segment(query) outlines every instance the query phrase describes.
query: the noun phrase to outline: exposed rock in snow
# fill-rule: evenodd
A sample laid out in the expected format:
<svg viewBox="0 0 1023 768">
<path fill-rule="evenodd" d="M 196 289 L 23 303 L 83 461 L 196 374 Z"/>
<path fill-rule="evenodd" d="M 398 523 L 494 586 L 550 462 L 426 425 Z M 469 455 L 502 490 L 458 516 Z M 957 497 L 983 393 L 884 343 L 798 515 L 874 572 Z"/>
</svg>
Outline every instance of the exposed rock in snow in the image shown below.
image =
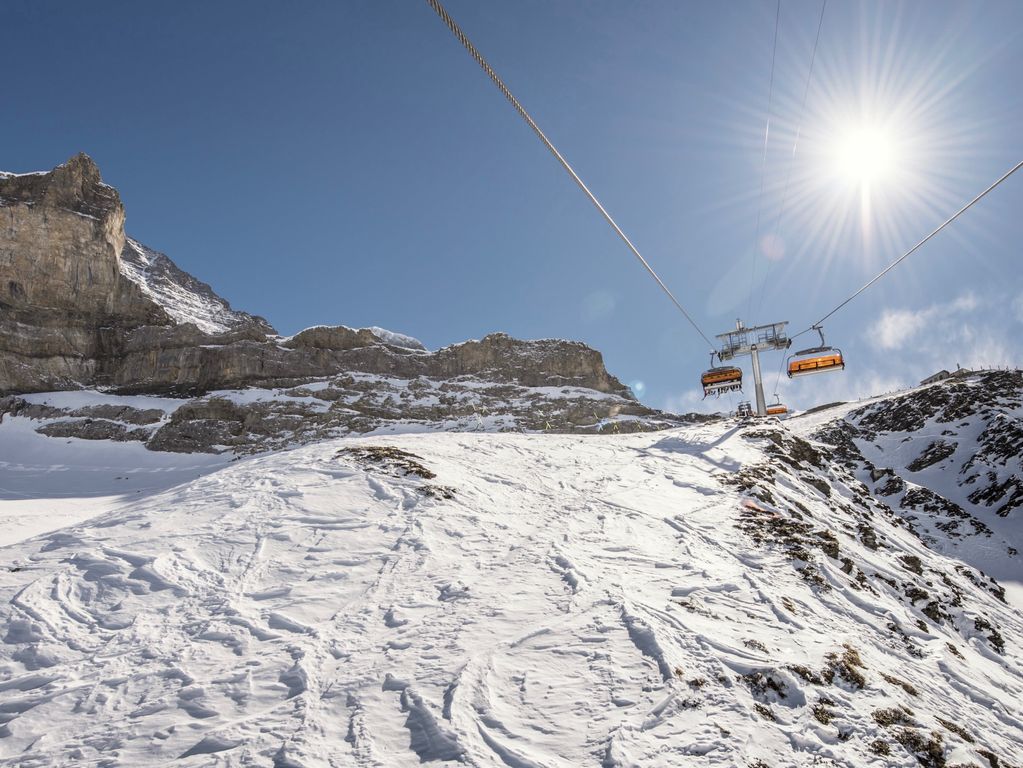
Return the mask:
<svg viewBox="0 0 1023 768">
<path fill-rule="evenodd" d="M 527 386 L 465 375 L 442 379 L 419 376 L 409 379 L 371 374 L 351 373 L 285 388 L 216 391 L 203 398 L 184 400 L 136 397 L 136 408 L 119 405 L 124 398 L 97 392 L 79 392 L 74 407 L 60 407 L 48 403 L 68 401 L 57 392 L 0 398 L 0 418 L 27 420 L 39 434 L 63 438 L 137 440 L 154 450 L 184 452 L 255 452 L 292 446 L 330 437 L 400 431 L 508 431 L 602 433 L 612 434 L 662 429 L 709 418 L 694 415 L 678 416 L 653 410 L 618 392 L 607 393 L 576 386 Z M 158 404 L 151 408 L 144 407 L 148 398 Z"/>
<path fill-rule="evenodd" d="M 811 429 L 801 429 L 801 419 L 793 419 L 790 426 L 834 446 L 837 454 L 878 495 L 899 512 L 933 548 L 951 553 L 997 577 L 1012 575 L 1020 582 L 1023 566 L 1023 450 L 1023 371 L 993 371 L 957 376 L 892 397 L 879 398 L 867 405 L 848 407 L 828 421 L 826 411 L 807 421 Z"/>
</svg>

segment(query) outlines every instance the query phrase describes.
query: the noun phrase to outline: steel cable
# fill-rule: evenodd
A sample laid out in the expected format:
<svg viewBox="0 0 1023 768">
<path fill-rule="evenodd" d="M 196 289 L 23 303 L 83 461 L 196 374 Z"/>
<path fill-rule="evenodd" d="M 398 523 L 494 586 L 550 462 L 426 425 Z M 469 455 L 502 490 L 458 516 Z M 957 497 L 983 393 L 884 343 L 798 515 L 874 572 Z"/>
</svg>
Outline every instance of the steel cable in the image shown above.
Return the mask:
<svg viewBox="0 0 1023 768">
<path fill-rule="evenodd" d="M 714 351 L 715 345 L 702 330 L 599 201 L 519 102 L 438 0 L 427 0 L 428 3 L 510 103 L 598 210 L 604 218 L 690 324 Z"/>
<path fill-rule="evenodd" d="M 828 319 L 882 278 L 896 266 L 911 255 L 941 231 L 997 187 L 1023 166 L 1023 161 L 1020 161 L 989 186 L 907 251 L 900 256 L 864 285 L 809 327 L 790 338 L 795 338 L 819 327 Z"/>
<path fill-rule="evenodd" d="M 787 207 L 793 166 L 801 133 L 802 125 L 814 68 L 816 56 L 820 39 L 827 0 L 822 3 L 816 35 L 812 50 L 808 73 L 798 119 L 796 132 L 791 155 L 789 159 L 783 191 L 782 202 L 775 223 L 773 231 L 774 239 L 778 240 L 781 222 Z M 768 260 L 757 309 L 757 316 L 759 316 L 762 308 L 773 261 Z"/>
<path fill-rule="evenodd" d="M 769 86 L 769 95 L 762 158 L 760 188 L 757 209 L 753 253 L 753 261 L 750 273 L 750 283 L 747 313 L 748 322 L 755 324 L 751 316 L 757 261 L 757 253 L 760 247 L 759 242 L 763 199 L 766 175 L 766 170 L 770 125 L 773 109 L 773 88 L 775 69 L 781 0 L 777 0 Z"/>
</svg>

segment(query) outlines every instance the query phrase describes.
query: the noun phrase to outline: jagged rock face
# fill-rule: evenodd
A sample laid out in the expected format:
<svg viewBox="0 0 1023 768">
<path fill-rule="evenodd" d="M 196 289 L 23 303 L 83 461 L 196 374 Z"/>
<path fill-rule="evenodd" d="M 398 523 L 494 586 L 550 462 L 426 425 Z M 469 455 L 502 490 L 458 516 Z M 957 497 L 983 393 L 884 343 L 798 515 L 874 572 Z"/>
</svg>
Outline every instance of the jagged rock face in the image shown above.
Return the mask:
<svg viewBox="0 0 1023 768">
<path fill-rule="evenodd" d="M 137 285 L 122 277 L 118 257 L 124 245 L 124 211 L 116 190 L 102 183 L 96 166 L 86 155 L 79 155 L 47 174 L 0 175 L 0 392 L 68 388 L 94 379 L 99 364 L 123 329 L 147 324 L 156 326 L 170 324 L 170 319 L 160 307 L 145 297 Z"/>
<path fill-rule="evenodd" d="M 440 350 L 431 364 L 431 370 L 427 375 L 442 377 L 458 376 L 467 374 L 484 375 L 499 381 L 514 380 L 525 386 L 579 386 L 602 392 L 628 393 L 627 389 L 605 370 L 600 353 L 580 343 L 557 340 L 544 340 L 528 342 L 513 339 L 505 334 L 492 334 L 479 341 L 471 341 Z"/>
<path fill-rule="evenodd" d="M 205 344 L 224 346 L 240 339 L 263 342 L 274 329 L 261 318 L 234 311 L 207 286 L 178 269 L 167 257 L 125 237 L 125 213 L 117 191 L 102 182 L 97 166 L 82 153 L 50 172 L 18 175 L 0 173 L 0 392 L 27 392 L 77 388 L 90 385 L 112 386 L 151 381 L 155 387 L 196 389 L 202 385 L 189 361 L 202 357 L 195 349 Z M 225 367 L 245 370 L 242 361 Z M 249 351 L 242 347 L 235 358 Z"/>
<path fill-rule="evenodd" d="M 124 225 L 125 213 L 117 191 L 101 182 L 98 169 L 89 157 L 80 154 L 47 174 L 0 175 L 0 270 L 1 300 L 9 310 L 64 310 L 81 316 L 104 317 L 116 316 L 126 322 L 165 323 L 169 320 L 153 302 L 146 300 L 136 286 L 121 275 L 119 256 L 125 244 Z"/>
<path fill-rule="evenodd" d="M 0 233 L 0 331 L 0 393 L 23 393 L 98 386 L 126 392 L 194 395 L 219 389 L 292 386 L 343 372 L 373 373 L 402 379 L 470 377 L 528 387 L 581 387 L 632 399 L 628 389 L 606 372 L 600 354 L 582 344 L 556 340 L 523 342 L 499 333 L 430 353 L 413 339 L 381 330 L 318 326 L 281 340 L 264 319 L 234 310 L 207 285 L 177 268 L 169 258 L 124 235 L 125 212 L 116 190 L 102 182 L 96 165 L 83 154 L 48 173 L 0 176 L 0 211 L 5 221 Z"/>
</svg>

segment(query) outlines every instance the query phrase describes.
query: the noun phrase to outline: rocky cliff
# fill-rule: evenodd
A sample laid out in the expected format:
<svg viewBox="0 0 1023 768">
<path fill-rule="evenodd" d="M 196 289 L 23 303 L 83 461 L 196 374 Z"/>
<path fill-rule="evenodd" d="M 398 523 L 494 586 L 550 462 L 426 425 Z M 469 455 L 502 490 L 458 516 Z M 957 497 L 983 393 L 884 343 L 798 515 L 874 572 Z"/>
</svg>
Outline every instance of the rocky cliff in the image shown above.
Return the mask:
<svg viewBox="0 0 1023 768">
<path fill-rule="evenodd" d="M 626 386 L 606 371 L 600 353 L 580 343 L 560 340 L 520 341 L 500 333 L 430 352 L 414 339 L 380 329 L 317 326 L 290 337 L 280 337 L 263 318 L 234 310 L 206 284 L 181 270 L 166 256 L 125 235 L 125 211 L 116 189 L 102 182 L 97 166 L 81 153 L 50 172 L 0 175 L 0 397 L 91 387 L 122 394 L 157 394 L 198 397 L 214 392 L 252 387 L 286 394 L 273 396 L 259 414 L 238 414 L 255 407 L 248 401 L 229 413 L 221 407 L 196 406 L 181 413 L 204 412 L 205 416 L 174 421 L 204 422 L 153 440 L 154 432 L 131 421 L 97 425 L 92 417 L 50 413 L 48 417 L 68 416 L 73 420 L 61 426 L 45 425 L 50 435 L 145 440 L 154 447 L 191 450 L 267 444 L 267 429 L 273 438 L 305 431 L 364 431 L 405 418 L 438 426 L 502 412 L 504 428 L 595 429 L 608 418 L 629 417 L 620 429 L 661 426 L 673 420 L 637 403 Z M 305 403 L 297 407 L 288 393 L 315 382 L 313 398 L 331 406 L 326 416 Z M 411 401 L 405 389 L 411 381 L 437 395 Z M 0 412 L 28 412 L 16 397 L 6 400 Z M 300 428 L 293 424 L 300 413 L 305 415 Z M 247 436 L 258 422 L 257 437 Z"/>
</svg>

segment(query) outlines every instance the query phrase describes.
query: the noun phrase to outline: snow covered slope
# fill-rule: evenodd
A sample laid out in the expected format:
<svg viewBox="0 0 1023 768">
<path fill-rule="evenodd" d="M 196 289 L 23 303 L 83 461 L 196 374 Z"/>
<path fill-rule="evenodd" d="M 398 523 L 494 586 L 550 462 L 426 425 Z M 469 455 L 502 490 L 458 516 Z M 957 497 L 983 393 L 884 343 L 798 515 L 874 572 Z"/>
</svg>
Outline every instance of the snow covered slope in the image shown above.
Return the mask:
<svg viewBox="0 0 1023 768">
<path fill-rule="evenodd" d="M 247 327 L 255 327 L 266 333 L 274 333 L 274 329 L 262 318 L 232 309 L 228 302 L 214 293 L 211 287 L 180 269 L 165 255 L 153 250 L 131 238 L 127 238 L 119 262 L 122 274 L 141 288 L 143 293 L 166 311 L 176 323 L 194 323 L 202 333 L 221 334 Z"/>
<path fill-rule="evenodd" d="M 950 553 L 1003 580 L 1023 606 L 1023 477 L 1023 371 L 992 371 L 962 376 L 890 396 L 792 419 L 787 427 L 805 436 L 815 437 L 834 446 L 837 454 L 876 495 L 899 512 L 933 548 Z"/>
<path fill-rule="evenodd" d="M 0 546 L 71 525 L 136 501 L 141 496 L 159 492 L 225 466 L 232 458 L 200 454 L 183 455 L 151 451 L 135 440 L 87 440 L 50 436 L 38 431 L 40 422 L 27 416 L 15 417 L 8 413 L 0 416 Z M 87 391 L 73 391 L 26 397 L 33 407 L 66 409 L 79 414 L 74 421 L 102 429 L 107 425 L 118 425 L 125 431 L 150 428 L 139 423 L 159 424 L 186 401 L 151 397 L 118 396 Z M 131 421 L 114 422 L 111 418 Z"/>
<path fill-rule="evenodd" d="M 398 766 L 445 761 L 477 766 L 600 766 L 1019 765 L 1023 734 L 1023 619 L 987 577 L 933 551 L 827 454 L 770 421 L 752 428 L 718 421 L 698 427 L 626 436 L 427 434 L 333 440 L 238 461 L 80 524 L 4 548 L 0 607 L 0 759 L 7 765 Z"/>
</svg>

